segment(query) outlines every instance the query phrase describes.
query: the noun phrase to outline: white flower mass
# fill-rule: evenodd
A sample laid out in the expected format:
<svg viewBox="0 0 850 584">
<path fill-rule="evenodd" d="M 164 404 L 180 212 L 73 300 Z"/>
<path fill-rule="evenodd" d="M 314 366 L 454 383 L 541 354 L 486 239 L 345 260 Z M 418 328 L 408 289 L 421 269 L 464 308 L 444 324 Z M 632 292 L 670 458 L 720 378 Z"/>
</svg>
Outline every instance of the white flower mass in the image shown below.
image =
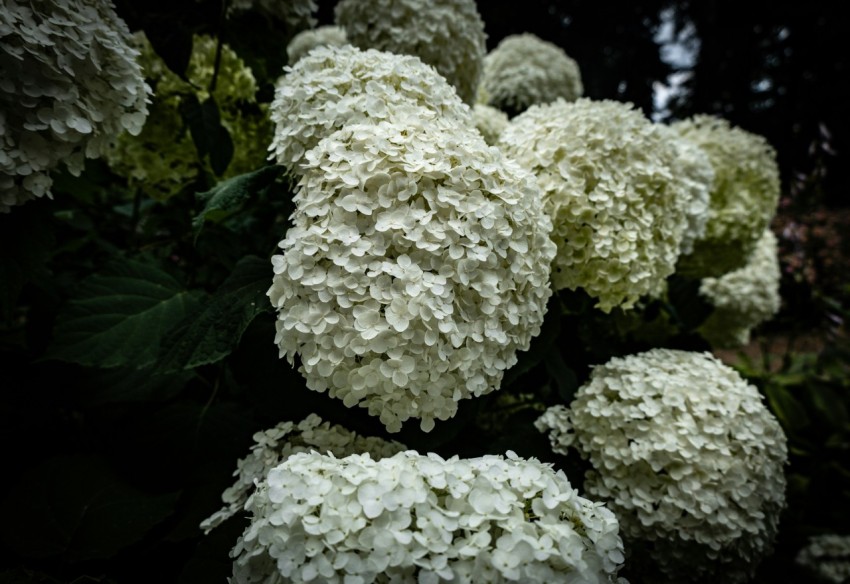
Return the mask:
<svg viewBox="0 0 850 584">
<path fill-rule="evenodd" d="M 629 104 L 582 99 L 571 103 L 561 100 L 542 106 L 533 106 L 515 118 L 502 134 L 498 145 L 507 156 L 535 175 L 543 193 L 544 206 L 554 225 L 552 238 L 559 249 L 551 271 L 554 290 L 582 288 L 598 301 L 597 306 L 606 313 L 615 307 L 630 309 L 641 296 L 660 292 L 666 277 L 674 272 L 686 223 L 684 183 L 674 176 L 672 165 L 676 152 L 661 130 Z"/>
<path fill-rule="evenodd" d="M 482 104 L 475 104 L 473 107 L 473 118 L 475 126 L 488 144 L 493 145 L 497 144 L 500 136 L 510 123 L 507 114 L 491 106 Z"/>
<path fill-rule="evenodd" d="M 529 33 L 506 36 L 485 58 L 482 78 L 479 91 L 488 104 L 502 110 L 519 113 L 533 105 L 549 103 L 561 98 L 567 101 L 575 101 L 583 95 L 583 88 L 579 67 L 560 47 Z"/>
<path fill-rule="evenodd" d="M 661 573 L 672 582 L 706 581 L 747 582 L 763 556 L 770 550 L 785 501 L 785 480 L 783 468 L 787 460 L 786 439 L 778 422 L 768 411 L 758 390 L 736 372 L 707 353 L 654 349 L 644 353 L 614 359 L 593 369 L 590 381 L 580 387 L 570 407 L 552 406 L 536 423 L 538 429 L 548 433 L 554 450 L 565 455 L 572 447 L 594 467 L 586 474 L 585 489 L 589 496 L 606 503 L 618 518 L 627 544 L 643 541 Z"/>
<path fill-rule="evenodd" d="M 0 213 L 34 198 L 51 195 L 52 178 L 49 173 L 63 163 L 75 177 L 82 172 L 85 158 L 96 158 L 104 154 L 116 136 L 125 130 L 135 135 L 139 134 L 147 116 L 147 102 L 150 92 L 137 62 L 138 52 L 130 46 L 131 38 L 128 28 L 108 0 L 69 0 L 61 2 L 32 2 L 5 0 L 0 21 Z"/>
<path fill-rule="evenodd" d="M 278 163 L 297 173 L 307 151 L 316 146 L 321 140 L 347 124 L 388 120 L 402 122 L 412 115 L 429 121 L 431 125 L 444 127 L 473 126 L 471 111 L 459 98 L 451 86 L 432 68 L 415 57 L 399 55 L 373 50 L 362 51 L 353 46 L 317 48 L 301 59 L 279 80 L 271 111 L 272 120 L 275 124 L 275 136 L 269 151 Z"/>
<path fill-rule="evenodd" d="M 345 29 L 349 42 L 363 49 L 376 49 L 393 53 L 417 56 L 424 62 L 434 67 L 455 89 L 466 104 L 474 103 L 486 53 L 486 37 L 483 23 L 474 0 L 341 0 L 335 7 L 336 23 Z"/>
<path fill-rule="evenodd" d="M 743 346 L 749 343 L 751 329 L 768 320 L 778 313 L 781 306 L 780 287 L 781 270 L 779 263 L 776 237 L 770 229 L 766 229 L 744 267 L 726 274 L 718 278 L 706 278 L 701 281 L 700 292 L 714 307 L 714 311 L 700 327 L 700 332 L 714 347 L 734 347 Z"/>
<path fill-rule="evenodd" d="M 243 511 L 257 484 L 266 478 L 269 471 L 297 453 L 307 452 L 330 453 L 337 457 L 343 457 L 352 454 L 369 453 L 375 460 L 406 450 L 404 445 L 395 441 L 388 441 L 378 437 L 361 436 L 341 426 L 324 422 L 318 415 L 312 414 L 297 424 L 290 421 L 282 422 L 273 428 L 254 434 L 254 443 L 248 456 L 238 461 L 234 475 L 237 481 L 223 492 L 222 499 L 225 506 L 201 523 L 201 528 L 207 533 L 231 517 Z"/>
<path fill-rule="evenodd" d="M 345 32 L 341 27 L 335 26 L 322 26 L 315 29 L 309 29 L 301 32 L 294 36 L 287 46 L 288 64 L 293 65 L 312 50 L 318 47 L 325 46 L 344 46 L 348 43 Z"/>
<path fill-rule="evenodd" d="M 846 584 L 850 579 L 850 535 L 822 534 L 809 537 L 808 541 L 795 558 L 796 563 L 802 567 L 819 582 L 823 582 L 835 584 Z"/>
<path fill-rule="evenodd" d="M 490 455 L 471 459 L 447 458 L 408 451 L 376 461 L 367 455 L 354 455 L 340 459 L 315 453 L 296 454 L 271 471 L 248 506 L 254 518 L 233 549 L 233 584 L 294 582 L 435 584 L 439 582 L 482 583 L 520 582 L 529 583 L 569 582 L 591 584 L 613 583 L 624 558 L 616 517 L 603 506 L 578 496 L 563 473 L 533 459 L 524 460 L 509 452 L 506 457 Z"/>
<path fill-rule="evenodd" d="M 516 351 L 528 349 L 531 338 L 539 333 L 549 295 L 549 267 L 556 249 L 549 239 L 551 223 L 543 211 L 534 179 L 488 145 L 470 128 L 441 133 L 411 117 L 403 125 L 386 122 L 348 126 L 323 140 L 308 155 L 297 191 L 292 226 L 280 244 L 283 254 L 273 258 L 275 276 L 268 296 L 279 313 L 276 341 L 291 364 L 297 357 L 310 390 L 327 391 L 350 407 L 361 404 L 395 433 L 408 418 L 420 418 L 422 430 L 431 431 L 435 419 L 445 420 L 455 415 L 459 399 L 486 394 L 498 388 L 504 371 L 516 363 Z"/>
</svg>

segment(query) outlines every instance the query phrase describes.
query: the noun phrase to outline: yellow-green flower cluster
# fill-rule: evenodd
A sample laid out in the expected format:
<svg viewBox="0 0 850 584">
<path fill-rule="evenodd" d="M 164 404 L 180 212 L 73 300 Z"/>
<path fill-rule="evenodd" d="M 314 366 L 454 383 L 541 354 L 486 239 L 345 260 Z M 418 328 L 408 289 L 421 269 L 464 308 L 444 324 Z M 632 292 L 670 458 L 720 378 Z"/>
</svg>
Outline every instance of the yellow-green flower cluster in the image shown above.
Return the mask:
<svg viewBox="0 0 850 584">
<path fill-rule="evenodd" d="M 744 265 L 775 213 L 779 197 L 780 183 L 775 151 L 763 137 L 732 126 L 725 120 L 710 116 L 700 115 L 671 126 L 685 138 L 697 144 L 706 152 L 715 171 L 715 179 L 710 195 L 709 214 L 705 234 L 695 242 L 693 252 L 681 258 L 677 271 L 695 277 L 720 276 Z"/>
<path fill-rule="evenodd" d="M 139 136 L 122 136 L 108 155 L 108 160 L 114 171 L 128 177 L 131 184 L 140 188 L 155 199 L 164 200 L 180 192 L 183 187 L 194 182 L 202 171 L 209 171 L 208 165 L 200 160 L 189 131 L 180 114 L 180 106 L 188 96 L 194 94 L 202 102 L 210 97 L 209 87 L 213 77 L 217 44 L 214 38 L 203 36 L 194 37 L 193 51 L 186 73 L 187 82 L 171 72 L 153 50 L 146 37 L 140 34 L 135 37 L 141 55 L 140 59 L 146 76 L 154 87 L 155 94 L 149 119 Z M 221 179 L 256 169 L 265 163 L 267 144 L 271 141 L 272 129 L 264 107 L 255 101 L 257 85 L 251 71 L 229 46 L 223 45 L 220 66 L 213 94 L 220 111 L 222 125 L 229 131 L 234 144 L 234 156 Z"/>
</svg>

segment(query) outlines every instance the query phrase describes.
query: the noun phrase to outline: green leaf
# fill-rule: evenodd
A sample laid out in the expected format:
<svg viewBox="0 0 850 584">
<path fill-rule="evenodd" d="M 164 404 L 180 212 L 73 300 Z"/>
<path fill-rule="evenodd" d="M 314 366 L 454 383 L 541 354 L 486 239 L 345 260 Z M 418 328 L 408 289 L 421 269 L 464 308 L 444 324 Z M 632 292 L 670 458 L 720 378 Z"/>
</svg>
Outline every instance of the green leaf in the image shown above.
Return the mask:
<svg viewBox="0 0 850 584">
<path fill-rule="evenodd" d="M 784 428 L 792 432 L 796 432 L 801 430 L 810 424 L 804 405 L 794 396 L 789 388 L 785 386 L 777 384 L 770 383 L 765 386 L 765 392 L 771 409 Z"/>
<path fill-rule="evenodd" d="M 198 306 L 199 294 L 195 291 L 186 290 L 178 280 L 155 265 L 147 262 L 133 259 L 122 259 L 111 262 L 101 273 L 90 276 L 79 284 L 76 295 L 59 315 L 53 342 L 46 357 L 85 365 L 105 368 L 123 366 L 141 368 L 154 362 L 159 355 L 161 341 L 165 335 Z"/>
<path fill-rule="evenodd" d="M 216 136 L 210 145 L 210 164 L 213 171 L 217 176 L 223 175 L 234 155 L 234 146 L 233 141 L 229 132 L 224 126 L 219 125 Z"/>
<path fill-rule="evenodd" d="M 77 561 L 108 558 L 140 540 L 154 527 L 171 515 L 179 494 L 150 495 L 126 483 L 114 474 L 101 459 L 89 456 L 74 456 L 48 460 L 20 477 L 0 505 L 4 519 L 0 528 L 0 538 L 18 554 L 31 558 L 58 557 L 66 561 Z"/>
<path fill-rule="evenodd" d="M 205 158 L 212 148 L 215 141 L 219 136 L 221 125 L 220 114 L 215 99 L 211 96 L 202 103 L 195 94 L 189 93 L 182 97 L 180 105 L 180 113 L 189 129 L 200 159 Z"/>
<path fill-rule="evenodd" d="M 567 366 L 556 347 L 553 347 L 545 356 L 545 365 L 550 377 L 555 383 L 558 390 L 559 397 L 566 403 L 571 402 L 579 386 L 578 379 L 574 371 Z"/>
<path fill-rule="evenodd" d="M 199 313 L 189 316 L 182 326 L 175 330 L 164 342 L 159 368 L 163 372 L 189 369 L 221 360 L 236 348 L 245 330 L 255 317 L 271 308 L 265 293 L 271 284 L 272 271 L 269 261 L 255 256 L 247 256 L 238 262 L 230 276 L 210 298 Z"/>
<path fill-rule="evenodd" d="M 190 371 L 164 375 L 150 367 L 139 369 L 120 367 L 118 368 L 93 370 L 91 375 L 85 378 L 81 392 L 85 404 L 91 406 L 112 403 L 157 402 L 168 400 L 179 394 L 193 375 Z"/>
<path fill-rule="evenodd" d="M 0 215 L 0 292 L 0 321 L 6 321 L 11 318 L 23 287 L 35 277 L 46 272 L 45 265 L 50 255 L 55 239 L 47 208 L 41 201 L 35 201 L 12 213 Z"/>
<path fill-rule="evenodd" d="M 156 54 L 161 58 L 168 68 L 182 79 L 186 80 L 186 71 L 190 60 L 193 47 L 192 31 L 184 26 L 174 26 L 175 23 L 166 23 L 172 26 L 167 26 L 161 22 L 151 22 L 145 29 L 145 33 Z"/>
<path fill-rule="evenodd" d="M 283 173 L 285 167 L 274 165 L 264 167 L 255 171 L 234 177 L 220 183 L 210 190 L 196 195 L 204 205 L 203 211 L 192 220 L 196 240 L 206 221 L 218 222 L 240 208 L 249 199 L 256 196 L 259 192 L 268 187 Z"/>
</svg>

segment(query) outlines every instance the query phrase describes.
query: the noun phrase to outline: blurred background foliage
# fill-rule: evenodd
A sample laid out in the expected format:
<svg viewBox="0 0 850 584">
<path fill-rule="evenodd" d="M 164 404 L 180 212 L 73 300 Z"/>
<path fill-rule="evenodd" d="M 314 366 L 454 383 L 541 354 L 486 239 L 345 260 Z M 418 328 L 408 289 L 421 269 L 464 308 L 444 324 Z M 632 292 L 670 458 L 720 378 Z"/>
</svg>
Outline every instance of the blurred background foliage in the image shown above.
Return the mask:
<svg viewBox="0 0 850 584">
<path fill-rule="evenodd" d="M 313 413 L 367 435 L 384 435 L 383 427 L 364 413 L 306 389 L 300 375 L 277 357 L 273 313 L 264 294 L 272 279 L 267 261 L 287 227 L 293 185 L 258 155 L 254 172 L 220 182 L 231 159 L 215 100 L 189 99 L 179 113 L 197 148 L 192 178 L 163 200 L 152 199 L 101 161 L 89 161 L 83 177 L 57 176 L 54 201 L 37 200 L 0 218 L 0 365 L 4 371 L 0 425 L 6 479 L 0 485 L 0 584 L 167 581 L 187 584 L 223 582 L 231 569 L 227 555 L 243 525 L 236 518 L 203 538 L 197 524 L 219 507 L 220 496 L 256 431 Z M 792 560 L 808 534 L 846 531 L 850 521 L 850 376 L 845 324 L 850 316 L 848 169 L 838 158 L 847 148 L 848 65 L 839 2 L 648 1 L 627 3 L 482 0 L 479 5 L 491 49 L 506 35 L 528 31 L 559 45 L 580 64 L 587 96 L 632 101 L 659 122 L 705 112 L 719 114 L 747 130 L 765 135 L 778 151 L 784 194 L 774 227 L 781 244 L 783 310 L 744 351 L 722 353 L 763 391 L 790 441 L 789 500 L 776 553 L 762 565 L 758 582 L 807 582 Z M 710 310 L 696 294 L 698 283 L 673 276 L 668 301 L 648 301 L 630 314 L 597 312 L 582 292 L 553 296 L 542 333 L 509 373 L 500 392 L 462 403 L 458 415 L 427 436 L 412 427 L 393 437 L 413 447 L 462 456 L 511 450 L 557 463 L 572 477 L 581 477 L 580 461 L 559 459 L 531 424 L 545 405 L 568 401 L 596 363 L 656 346 L 703 350 L 709 346 L 694 332 Z M 144 30 L 156 53 L 177 76 L 185 76 L 195 34 L 210 34 L 229 44 L 254 71 L 258 104 L 269 104 L 294 31 L 251 11 L 226 20 L 222 3 L 211 0 L 116 1 L 131 30 Z M 321 1 L 318 24 L 332 23 L 334 0 Z"/>
</svg>

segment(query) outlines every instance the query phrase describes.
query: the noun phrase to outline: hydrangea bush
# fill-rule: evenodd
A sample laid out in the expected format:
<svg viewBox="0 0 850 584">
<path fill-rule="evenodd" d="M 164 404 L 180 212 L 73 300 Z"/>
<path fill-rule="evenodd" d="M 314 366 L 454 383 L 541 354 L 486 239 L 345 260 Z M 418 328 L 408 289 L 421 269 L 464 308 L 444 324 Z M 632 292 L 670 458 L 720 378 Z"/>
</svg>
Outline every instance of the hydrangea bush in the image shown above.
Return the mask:
<svg viewBox="0 0 850 584">
<path fill-rule="evenodd" d="M 0 213 L 33 198 L 51 195 L 52 180 L 50 173 L 62 163 L 76 177 L 82 172 L 85 158 L 101 157 L 120 133 L 138 135 L 148 114 L 147 104 L 150 93 L 137 60 L 139 53 L 132 45 L 128 28 L 108 0 L 74 0 L 38 3 L 8 0 L 3 5 L 0 23 L 0 179 Z"/>
<path fill-rule="evenodd" d="M 526 33 L 505 37 L 485 58 L 478 99 L 501 110 L 515 114 L 521 113 L 533 105 L 550 103 L 560 98 L 569 102 L 577 100 L 584 93 L 578 64 L 559 47 L 532 34 Z"/>
<path fill-rule="evenodd" d="M 509 120 L 507 114 L 491 106 L 482 104 L 475 104 L 472 111 L 475 126 L 489 145 L 496 145 L 502 132 L 506 129 L 509 124 Z"/>
<path fill-rule="evenodd" d="M 665 349 L 657 349 L 612 360 L 593 369 L 590 380 L 580 387 L 569 407 L 553 406 L 536 423 L 538 429 L 549 434 L 553 450 L 566 455 L 572 448 L 593 465 L 585 477 L 584 490 L 592 497 L 606 502 L 618 518 L 627 544 L 636 546 L 635 554 L 648 553 L 655 563 L 653 581 L 685 582 L 702 581 L 747 582 L 762 557 L 770 551 L 778 529 L 779 515 L 785 504 L 784 465 L 787 459 L 786 439 L 776 419 L 768 411 L 758 390 L 742 379 L 738 373 L 709 354 Z"/>
<path fill-rule="evenodd" d="M 805 569 L 808 575 L 817 581 L 835 584 L 842 584 L 850 580 L 850 535 L 823 534 L 810 537 L 805 545 L 796 556 L 796 563 Z"/>
<path fill-rule="evenodd" d="M 284 253 L 273 258 L 275 276 L 269 295 L 279 314 L 276 340 L 291 363 L 297 354 L 309 388 L 326 392 L 350 406 L 360 404 L 395 432 L 407 418 L 420 418 L 423 431 L 432 430 L 435 419 L 446 420 L 455 414 L 459 399 L 486 394 L 498 387 L 504 371 L 516 363 L 516 351 L 528 349 L 531 338 L 539 332 L 549 296 L 549 266 L 555 250 L 549 238 L 552 224 L 543 212 L 534 180 L 471 131 L 439 132 L 410 117 L 404 125 L 388 122 L 349 125 L 321 141 L 306 157 L 296 197 L 293 225 L 280 245 Z"/>
<path fill-rule="evenodd" d="M 509 451 L 506 457 L 490 455 L 471 459 L 448 458 L 407 451 L 375 461 L 368 455 L 352 455 L 341 459 L 314 453 L 296 454 L 270 472 L 249 504 L 253 519 L 231 554 L 235 557 L 232 582 L 238 584 L 260 582 L 397 582 L 401 583 L 474 582 L 518 582 L 539 583 L 565 581 L 599 584 L 617 582 L 616 574 L 624 558 L 616 517 L 603 506 L 579 496 L 563 473 L 533 459 L 524 461 Z"/>
<path fill-rule="evenodd" d="M 287 53 L 289 64 L 293 65 L 312 50 L 318 47 L 325 46 L 343 46 L 348 44 L 347 38 L 344 31 L 341 27 L 328 25 L 312 29 L 305 30 L 294 36 L 287 46 Z"/>
<path fill-rule="evenodd" d="M 666 277 L 674 272 L 686 223 L 684 184 L 674 176 L 671 163 L 677 153 L 660 130 L 629 104 L 582 99 L 572 103 L 561 100 L 542 106 L 534 106 L 515 118 L 500 136 L 499 147 L 525 169 L 535 174 L 543 194 L 544 206 L 554 225 L 552 237 L 558 248 L 552 271 L 552 284 L 555 290 L 581 288 L 598 301 L 597 306 L 606 313 L 615 307 L 631 308 L 642 295 L 660 292 Z"/>
<path fill-rule="evenodd" d="M 483 59 L 486 52 L 484 26 L 474 0 L 341 0 L 335 7 L 336 23 L 343 27 L 350 42 L 363 49 L 375 49 L 399 54 L 414 55 L 433 67 L 452 85 L 465 103 L 470 104 L 474 102 L 483 67 Z"/>
</svg>

